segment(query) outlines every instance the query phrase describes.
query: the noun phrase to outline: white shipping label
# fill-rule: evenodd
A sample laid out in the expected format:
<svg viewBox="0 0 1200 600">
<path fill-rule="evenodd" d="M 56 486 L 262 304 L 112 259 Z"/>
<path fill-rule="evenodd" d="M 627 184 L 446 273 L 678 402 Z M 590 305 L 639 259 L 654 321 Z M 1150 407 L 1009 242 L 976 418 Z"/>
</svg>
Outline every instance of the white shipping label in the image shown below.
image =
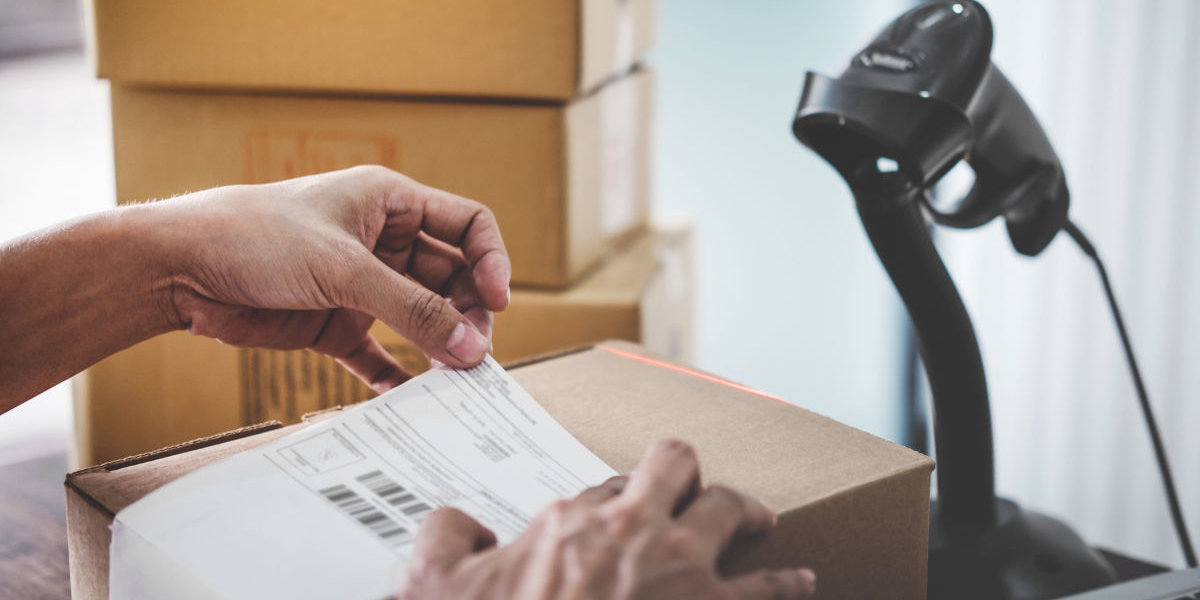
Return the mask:
<svg viewBox="0 0 1200 600">
<path fill-rule="evenodd" d="M 453 506 L 466 512 L 494 531 L 503 545 L 518 536 L 537 512 L 555 499 L 572 496 L 616 473 L 582 445 L 490 358 L 473 370 L 432 370 L 389 392 L 279 440 L 202 468 L 162 487 L 121 511 L 114 520 L 110 567 L 110 598 L 265 598 L 378 600 L 396 592 L 422 519 L 437 506 Z"/>
</svg>

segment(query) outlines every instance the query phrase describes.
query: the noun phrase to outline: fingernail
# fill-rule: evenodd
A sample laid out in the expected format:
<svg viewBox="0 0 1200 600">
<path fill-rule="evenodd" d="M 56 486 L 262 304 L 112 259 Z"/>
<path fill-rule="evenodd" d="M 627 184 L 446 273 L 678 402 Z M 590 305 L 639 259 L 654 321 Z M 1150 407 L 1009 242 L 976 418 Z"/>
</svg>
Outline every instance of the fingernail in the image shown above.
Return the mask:
<svg viewBox="0 0 1200 600">
<path fill-rule="evenodd" d="M 488 350 L 489 344 L 488 340 L 474 328 L 460 321 L 450 335 L 448 339 L 446 348 L 447 352 L 460 361 L 471 363 L 480 361 Z"/>
<path fill-rule="evenodd" d="M 761 505 L 766 509 L 771 516 L 772 526 L 776 525 L 778 521 L 778 517 L 777 513 L 771 505 L 762 500 L 758 500 Z"/>
<path fill-rule="evenodd" d="M 801 568 L 796 570 L 798 576 L 806 587 L 809 593 L 815 592 L 816 588 L 816 576 L 815 572 L 808 568 Z"/>
<path fill-rule="evenodd" d="M 511 295 L 512 297 L 511 287 L 507 287 L 506 290 L 506 303 L 511 303 Z"/>
</svg>

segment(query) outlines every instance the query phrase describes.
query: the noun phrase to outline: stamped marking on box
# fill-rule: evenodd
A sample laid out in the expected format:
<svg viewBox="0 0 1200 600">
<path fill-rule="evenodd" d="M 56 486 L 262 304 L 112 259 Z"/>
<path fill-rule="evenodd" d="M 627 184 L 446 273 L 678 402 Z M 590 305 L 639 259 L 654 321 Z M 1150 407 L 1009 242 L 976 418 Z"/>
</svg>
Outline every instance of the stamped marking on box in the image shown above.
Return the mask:
<svg viewBox="0 0 1200 600">
<path fill-rule="evenodd" d="M 285 351 L 254 349 L 240 349 L 239 377 L 241 418 L 243 426 L 277 419 L 284 423 L 297 423 L 307 413 L 338 406 L 346 406 L 364 401 L 374 396 L 374 392 L 330 357 L 307 351 Z M 391 343 L 383 346 L 408 373 L 415 374 L 430 368 L 427 358 L 411 345 Z"/>
<path fill-rule="evenodd" d="M 369 134 L 272 130 L 258 130 L 246 133 L 244 147 L 246 181 L 252 183 L 263 183 L 346 168 L 363 164 L 378 164 L 398 170 L 396 142 L 389 137 Z"/>
</svg>

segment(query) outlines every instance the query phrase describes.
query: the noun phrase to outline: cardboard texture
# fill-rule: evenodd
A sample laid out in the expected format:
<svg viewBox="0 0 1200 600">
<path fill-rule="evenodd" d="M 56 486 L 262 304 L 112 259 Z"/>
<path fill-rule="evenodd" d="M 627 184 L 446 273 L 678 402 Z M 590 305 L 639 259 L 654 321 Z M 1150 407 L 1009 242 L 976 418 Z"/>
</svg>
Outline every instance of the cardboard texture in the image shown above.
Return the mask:
<svg viewBox="0 0 1200 600">
<path fill-rule="evenodd" d="M 177 332 L 155 338 L 103 360 L 75 380 L 76 465 L 92 465 L 272 419 L 293 424 L 310 411 L 362 401 L 376 394 L 329 358 L 306 351 L 285 352 L 234 348 L 207 338 Z M 691 226 L 685 222 L 657 225 L 653 233 L 638 237 L 571 288 L 555 291 L 515 288 L 509 309 L 496 315 L 493 354 L 501 363 L 612 338 L 640 342 L 660 353 L 685 361 L 690 358 L 692 328 L 691 295 Z M 425 357 L 403 338 L 378 322 L 371 331 L 410 373 L 428 369 Z"/>
<path fill-rule="evenodd" d="M 817 570 L 821 597 L 843 600 L 917 600 L 925 597 L 930 461 L 927 457 L 753 390 L 656 358 L 637 346 L 619 342 L 610 342 L 536 361 L 511 370 L 514 378 L 580 441 L 618 471 L 630 471 L 650 443 L 667 436 L 687 440 L 697 448 L 707 482 L 730 485 L 762 499 L 778 510 L 779 524 L 770 535 L 739 540 L 720 564 L 723 571 L 732 575 L 762 568 L 808 565 Z M 107 597 L 109 525 L 117 512 L 158 487 L 194 469 L 245 448 L 271 441 L 293 430 L 269 424 L 258 430 L 243 430 L 177 448 L 71 474 L 66 478 L 73 596 L 77 600 Z"/>
<path fill-rule="evenodd" d="M 626 71 L 653 45 L 656 31 L 656 0 L 524 0 L 518 4 L 479 0 L 359 0 L 337 3 L 314 0 L 92 0 L 88 5 L 92 48 L 98 76 L 117 82 L 153 86 L 519 98 L 565 100 L 577 96 Z"/>
<path fill-rule="evenodd" d="M 649 211 L 649 163 L 653 78 L 648 71 L 638 71 L 570 104 L 461 103 L 442 101 L 181 92 L 112 87 L 114 148 L 118 202 L 145 201 L 223 185 L 268 182 L 363 164 L 382 164 L 424 183 L 485 203 L 497 214 L 514 267 L 513 280 L 516 284 L 561 287 L 572 282 L 616 244 L 644 227 Z"/>
</svg>

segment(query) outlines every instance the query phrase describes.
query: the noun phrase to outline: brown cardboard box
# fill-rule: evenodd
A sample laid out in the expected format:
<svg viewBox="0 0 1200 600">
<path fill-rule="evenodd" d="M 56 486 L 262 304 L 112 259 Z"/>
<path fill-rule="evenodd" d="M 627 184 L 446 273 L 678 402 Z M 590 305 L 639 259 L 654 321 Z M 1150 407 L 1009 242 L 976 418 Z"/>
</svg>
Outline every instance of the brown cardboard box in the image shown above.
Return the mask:
<svg viewBox="0 0 1200 600">
<path fill-rule="evenodd" d="M 272 419 L 295 424 L 305 413 L 368 399 L 375 394 L 332 360 L 306 351 L 289 352 L 242 349 L 222 345 L 214 340 L 178 332 L 154 338 L 100 362 L 75 380 L 76 465 L 87 466 Z M 688 360 L 691 343 L 691 230 L 688 224 L 661 225 L 613 255 L 576 285 L 560 292 L 514 288 L 510 308 L 496 315 L 493 356 L 505 362 L 612 338 L 641 342 L 653 350 L 679 360 Z M 372 333 L 412 373 L 429 368 L 424 356 L 403 338 L 378 323 Z"/>
<path fill-rule="evenodd" d="M 143 201 L 228 184 L 261 183 L 368 163 L 383 164 L 427 184 L 483 202 L 495 211 L 514 265 L 513 283 L 562 287 L 574 280 L 618 242 L 643 227 L 648 216 L 650 148 L 653 77 L 641 70 L 570 104 L 459 103 L 446 101 L 233 94 L 152 90 L 115 86 L 111 89 L 118 202 Z"/>
<path fill-rule="evenodd" d="M 560 100 L 573 98 L 630 69 L 655 41 L 656 0 L 523 0 L 518 4 L 484 0 L 359 0 L 333 3 L 317 0 L 91 0 L 92 42 L 98 75 L 116 82 L 156 86 L 386 93 L 390 94 L 534 98 Z"/>
<path fill-rule="evenodd" d="M 721 564 L 726 573 L 739 573 L 758 568 L 809 565 L 817 570 L 821 597 L 842 600 L 917 600 L 925 597 L 930 461 L 927 457 L 739 385 L 651 357 L 638 347 L 616 341 L 530 363 L 511 371 L 516 380 L 582 443 L 620 472 L 631 469 L 651 441 L 665 437 L 685 438 L 697 448 L 708 483 L 728 484 L 763 499 L 778 511 L 779 524 L 769 536 L 740 541 Z M 77 600 L 107 597 L 109 525 L 118 511 L 160 486 L 196 468 L 242 449 L 266 443 L 290 432 L 274 423 L 71 474 L 67 479 L 67 508 L 73 597 Z"/>
</svg>

